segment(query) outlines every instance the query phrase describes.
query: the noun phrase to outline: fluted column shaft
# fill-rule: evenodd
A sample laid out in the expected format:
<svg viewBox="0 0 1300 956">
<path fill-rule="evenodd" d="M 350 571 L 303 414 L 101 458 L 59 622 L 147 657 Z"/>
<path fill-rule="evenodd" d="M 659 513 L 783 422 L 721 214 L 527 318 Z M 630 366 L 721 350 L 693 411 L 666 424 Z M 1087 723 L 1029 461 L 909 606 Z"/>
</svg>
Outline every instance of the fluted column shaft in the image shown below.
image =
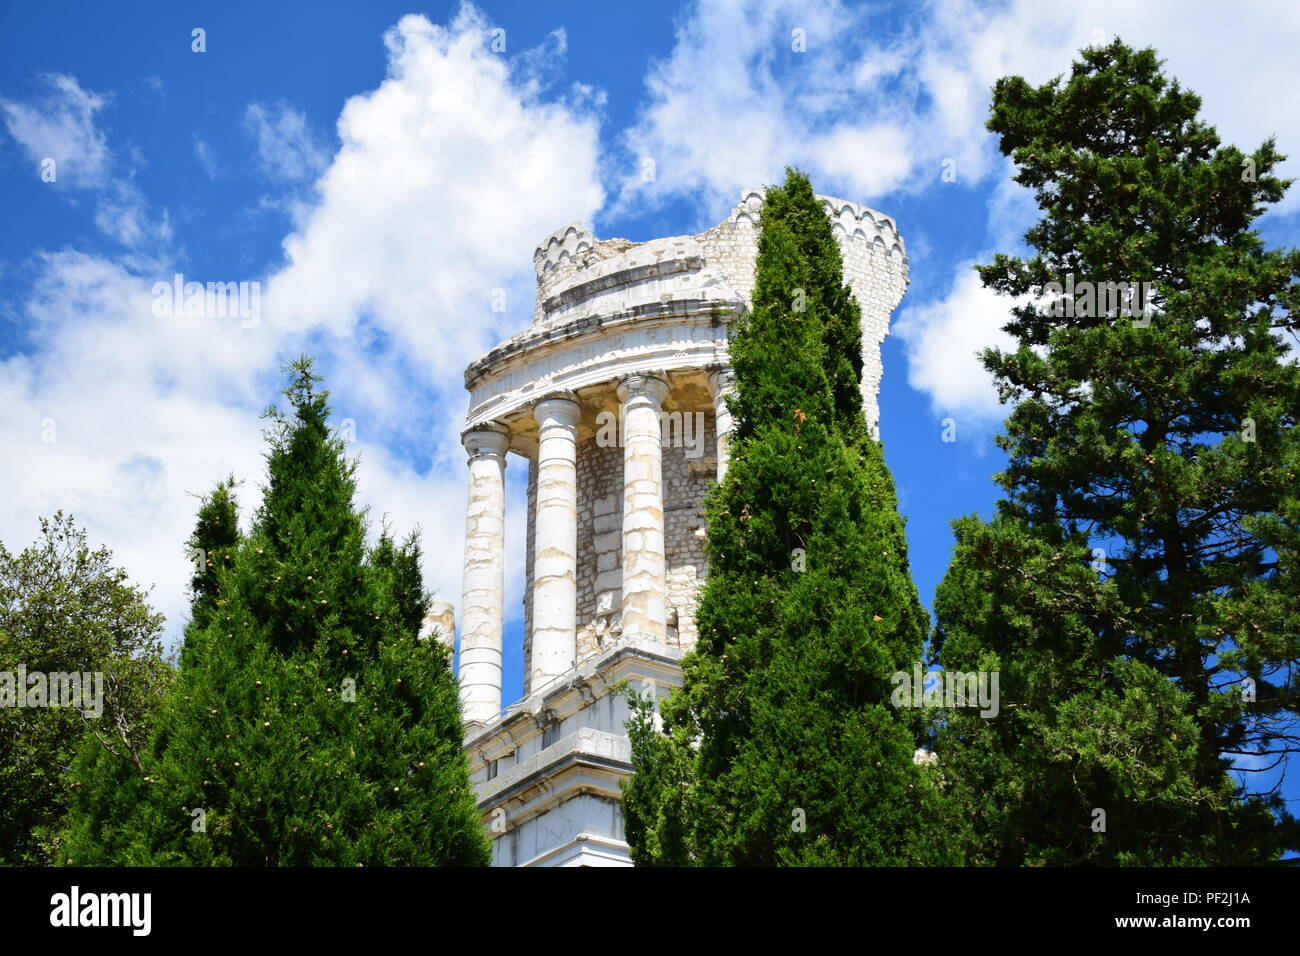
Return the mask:
<svg viewBox="0 0 1300 956">
<path fill-rule="evenodd" d="M 658 376 L 635 374 L 625 378 L 618 388 L 618 398 L 623 403 L 624 493 L 622 553 L 622 632 L 625 636 L 642 635 L 663 642 L 666 638 L 666 572 L 663 495 L 661 419 L 662 404 L 669 391 L 668 382 Z"/>
<path fill-rule="evenodd" d="M 577 537 L 577 504 L 576 451 L 579 404 L 568 394 L 542 398 L 533 409 L 539 429 L 535 507 L 535 537 L 530 690 L 534 690 L 572 669 L 575 663 L 577 598 L 576 573 Z"/>
<path fill-rule="evenodd" d="M 469 489 L 464 556 L 459 681 L 463 716 L 466 722 L 488 722 L 501 713 L 505 502 L 504 471 L 509 435 L 505 427 L 491 423 L 467 432 L 462 439 L 469 456 Z"/>
<path fill-rule="evenodd" d="M 709 385 L 714 399 L 715 427 L 717 450 L 717 480 L 721 483 L 725 475 L 729 462 L 730 436 L 733 426 L 732 415 L 726 403 L 726 396 L 734 394 L 735 386 L 734 372 L 730 369 L 722 369 L 709 374 Z"/>
</svg>

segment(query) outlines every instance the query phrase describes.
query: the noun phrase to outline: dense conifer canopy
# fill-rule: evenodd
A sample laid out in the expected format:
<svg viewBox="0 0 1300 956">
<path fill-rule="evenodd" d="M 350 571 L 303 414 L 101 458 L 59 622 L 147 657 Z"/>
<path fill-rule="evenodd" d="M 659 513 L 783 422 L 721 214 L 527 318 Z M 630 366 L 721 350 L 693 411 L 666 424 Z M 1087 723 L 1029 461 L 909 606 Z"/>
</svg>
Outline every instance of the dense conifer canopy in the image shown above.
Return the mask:
<svg viewBox="0 0 1300 956">
<path fill-rule="evenodd" d="M 993 722 L 955 711 L 939 727 L 939 766 L 978 831 L 969 858 L 986 863 L 1250 863 L 1275 859 L 1298 838 L 1276 790 L 1238 785 L 1229 768 L 1264 771 L 1297 748 L 1295 662 L 1300 656 L 1300 441 L 1296 429 L 1300 376 L 1294 353 L 1300 251 L 1266 249 L 1252 224 L 1289 186 L 1273 174 L 1280 157 L 1269 140 L 1249 155 L 1222 143 L 1198 115 L 1200 100 L 1163 74 L 1155 54 L 1116 42 L 1085 51 L 1068 76 L 1035 88 L 1016 76 L 997 82 L 989 125 L 1018 169 L 1014 180 L 1033 190 L 1043 216 L 1024 236 L 1034 252 L 1028 259 L 1002 254 L 978 270 L 985 285 L 1009 296 L 1027 296 L 1006 326 L 1019 348 L 983 355 L 1012 411 L 998 443 L 1009 453 L 997 518 L 956 522 L 957 553 L 936 598 L 938 660 L 948 669 L 1000 669 L 1004 716 Z M 1151 284 L 1150 311 L 1129 309 L 1108 283 Z M 1064 304 L 1062 289 L 1084 283 L 1094 291 Z"/>
<path fill-rule="evenodd" d="M 419 544 L 414 534 L 399 545 L 384 530 L 374 547 L 367 547 L 365 515 L 354 506 L 355 465 L 329 427 L 328 393 L 319 390 L 309 359 L 291 364 L 290 416 L 268 409 L 268 485 L 247 537 L 238 534 L 232 481 L 223 482 L 203 501 L 190 547 L 207 553 L 209 565 L 195 574 L 193 619 L 186 638 L 186 662 L 163 706 L 149 752 L 138 772 L 86 749 L 77 766 L 78 794 L 66 855 L 74 863 L 241 865 L 467 865 L 487 862 L 487 844 L 468 779 L 456 687 L 442 643 L 417 637 L 429 600 L 421 581 Z"/>
</svg>

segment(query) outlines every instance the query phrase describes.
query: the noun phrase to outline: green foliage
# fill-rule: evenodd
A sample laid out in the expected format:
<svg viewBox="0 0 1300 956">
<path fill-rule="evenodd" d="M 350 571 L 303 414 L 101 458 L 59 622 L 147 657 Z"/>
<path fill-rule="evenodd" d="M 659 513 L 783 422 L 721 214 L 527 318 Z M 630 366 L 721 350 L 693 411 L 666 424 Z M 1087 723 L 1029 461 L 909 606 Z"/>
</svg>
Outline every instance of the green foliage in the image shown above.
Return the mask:
<svg viewBox="0 0 1300 956">
<path fill-rule="evenodd" d="M 1103 581 L 1089 565 L 1091 556 L 1084 543 L 1051 544 L 1012 517 L 1000 517 L 986 524 L 971 516 L 955 523 L 957 545 L 952 564 L 936 595 L 936 655 L 948 670 L 998 672 L 1001 709 L 993 720 L 961 707 L 941 714 L 937 745 L 940 772 L 963 817 L 974 824 L 967 853 L 970 863 L 998 865 L 1151 864 L 1252 861 L 1248 839 L 1272 827 L 1272 818 L 1258 807 L 1240 806 L 1232 813 L 1226 839 L 1190 835 L 1203 805 L 1230 806 L 1233 796 L 1224 776 L 1218 788 L 1197 789 L 1193 779 L 1199 736 L 1187 695 L 1146 660 L 1132 654 L 1126 635 L 1138 618 L 1120 602 L 1115 581 Z M 1095 832 L 1096 810 L 1105 811 L 1105 832 Z"/>
<path fill-rule="evenodd" d="M 187 637 L 190 660 L 167 699 L 142 771 L 132 774 L 85 750 L 76 768 L 82 786 L 66 854 L 77 864 L 191 865 L 485 865 L 489 849 L 468 779 L 456 685 L 442 644 L 417 637 L 429 600 L 421 582 L 419 542 L 414 535 L 399 545 L 385 532 L 367 549 L 365 515 L 353 506 L 355 464 L 328 427 L 327 393 L 317 389 L 309 360 L 290 365 L 292 418 L 268 409 L 268 486 L 248 537 L 239 539 L 230 482 L 223 482 L 203 503 L 192 544 L 208 547 L 215 578 L 196 577 L 193 625 Z"/>
<path fill-rule="evenodd" d="M 1247 158 L 1198 119 L 1199 99 L 1162 75 L 1155 53 L 1115 43 L 1084 52 L 1069 76 L 1035 88 L 1016 76 L 997 82 L 989 125 L 1017 166 L 1016 181 L 1033 190 L 1044 216 L 1025 236 L 1035 253 L 1028 260 L 1001 254 L 978 270 L 985 285 L 1009 296 L 1029 296 L 1005 328 L 1020 342 L 1016 352 L 986 351 L 984 361 L 1013 410 L 998 441 L 1009 457 L 997 519 L 957 522 L 957 551 L 936 599 L 938 660 L 949 669 L 1000 667 L 1004 715 L 993 722 L 956 712 L 938 727 L 939 765 L 977 831 L 972 858 L 989 863 L 1244 863 L 1274 860 L 1300 836 L 1277 795 L 1237 786 L 1229 771 L 1234 756 L 1253 755 L 1249 770 L 1283 759 L 1296 747 L 1296 686 L 1278 683 L 1300 656 L 1300 591 L 1297 580 L 1300 369 L 1280 339 L 1295 334 L 1300 251 L 1266 250 L 1251 224 L 1289 185 L 1272 174 L 1281 158 L 1269 140 Z M 1053 300 L 1070 275 L 1077 283 L 1151 283 L 1156 293 L 1149 323 L 1113 308 L 1069 311 Z M 1090 828 L 1094 807 L 1108 813 L 1105 833 Z M 1246 676 L 1256 681 L 1257 700 L 1242 692 Z"/>
<path fill-rule="evenodd" d="M 191 620 L 187 626 L 180 657 L 182 666 L 194 664 L 190 636 L 203 630 L 211 620 L 218 598 L 218 568 L 228 566 L 235 558 L 240 540 L 238 525 L 238 506 L 234 491 L 238 484 L 233 475 L 217 484 L 211 494 L 202 498 L 195 529 L 187 545 L 186 556 L 196 567 L 191 579 Z"/>
<path fill-rule="evenodd" d="M 147 740 L 152 715 L 173 673 L 163 658 L 159 637 L 164 619 L 149 608 L 145 594 L 128 583 L 126 572 L 112 565 L 112 554 L 106 548 L 91 549 L 72 517 L 59 513 L 40 522 L 41 538 L 16 556 L 0 545 L 0 671 L 15 674 L 21 665 L 30 673 L 101 673 L 103 709 L 98 715 L 67 707 L 0 706 L 0 865 L 43 865 L 59 855 L 58 831 L 72 792 L 65 773 L 78 747 L 83 745 L 106 761 L 124 766 L 136 761 Z"/>
<path fill-rule="evenodd" d="M 768 189 L 764 207 L 752 312 L 738 318 L 729 354 L 736 377 L 731 462 L 724 481 L 707 498 L 709 573 L 697 615 L 699 643 L 684 661 L 684 687 L 662 706 L 662 733 L 647 702 L 639 702 L 629 726 L 636 775 L 625 787 L 623 806 L 628 839 L 638 864 L 826 865 L 931 862 L 949 858 L 942 844 L 922 841 L 923 830 L 938 823 L 939 798 L 927 772 L 914 764 L 914 718 L 890 707 L 890 676 L 919 660 L 927 621 L 910 578 L 903 525 L 880 444 L 870 437 L 862 411 L 859 313 L 842 279 L 839 251 L 824 212 L 805 175 L 791 171 L 784 186 Z"/>
</svg>

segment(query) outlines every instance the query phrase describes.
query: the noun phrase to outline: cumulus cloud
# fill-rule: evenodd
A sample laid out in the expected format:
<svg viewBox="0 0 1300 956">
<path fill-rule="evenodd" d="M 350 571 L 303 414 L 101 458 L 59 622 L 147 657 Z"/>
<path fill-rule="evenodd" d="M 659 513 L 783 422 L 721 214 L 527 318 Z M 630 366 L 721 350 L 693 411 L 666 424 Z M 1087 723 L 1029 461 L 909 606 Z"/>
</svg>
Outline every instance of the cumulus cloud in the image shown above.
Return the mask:
<svg viewBox="0 0 1300 956">
<path fill-rule="evenodd" d="M 1018 347 L 1015 339 L 1001 329 L 1010 319 L 1010 310 L 1016 301 L 997 294 L 983 286 L 968 261 L 958 271 L 950 288 L 944 297 L 919 305 L 903 305 L 893 331 L 903 340 L 908 362 L 908 383 L 929 396 L 935 415 L 952 415 L 979 428 L 986 428 L 1006 417 L 1007 409 L 1000 405 L 992 379 L 977 356 L 986 346 L 1011 351 Z"/>
<path fill-rule="evenodd" d="M 350 98 L 337 124 L 342 147 L 317 182 L 318 202 L 300 213 L 295 232 L 284 241 L 286 266 L 270 280 L 267 315 L 289 328 L 315 322 L 342 339 L 371 327 L 410 354 L 428 381 L 444 384 L 463 401 L 463 366 L 500 338 L 527 325 L 533 300 L 532 252 L 552 230 L 576 219 L 588 219 L 604 199 L 598 176 L 598 123 L 585 97 L 575 102 L 538 99 L 534 83 L 514 84 L 508 61 L 489 47 L 490 25 L 477 9 L 464 5 L 448 27 L 436 25 L 421 16 L 405 16 L 386 36 L 390 75 L 376 91 Z M 503 289 L 506 312 L 492 312 L 495 289 Z M 528 76 L 536 76 L 537 62 L 531 59 Z"/>
<path fill-rule="evenodd" d="M 549 232 L 576 219 L 589 219 L 604 200 L 599 178 L 598 93 L 582 86 L 543 98 L 554 87 L 565 45 L 562 31 L 551 34 L 541 46 L 510 59 L 491 49 L 491 24 L 478 9 L 465 4 L 446 27 L 408 15 L 385 35 L 389 74 L 377 90 L 350 98 L 337 122 L 341 147 L 317 181 L 314 203 L 297 210 L 295 229 L 284 243 L 286 262 L 269 280 L 265 311 L 270 324 L 283 331 L 313 329 L 327 355 L 327 369 L 357 407 L 362 498 L 377 510 L 424 528 L 427 582 L 445 599 L 459 604 L 465 494 L 464 454 L 458 439 L 466 405 L 463 367 L 503 338 L 527 326 L 533 315 L 532 251 Z M 496 289 L 503 290 L 506 312 L 491 311 Z M 513 506 L 507 520 L 521 534 L 522 516 Z M 523 568 L 511 568 L 512 589 Z"/>
<path fill-rule="evenodd" d="M 984 48 L 983 41 L 994 39 L 990 15 L 973 5 L 961 10 L 940 2 L 901 14 L 881 6 L 847 5 L 837 0 L 762 2 L 758 0 L 698 0 L 680 24 L 671 56 L 653 66 L 646 79 L 647 101 L 623 139 L 630 156 L 620 198 L 622 206 L 703 192 L 713 215 L 734 199 L 738 189 L 779 180 L 785 165 L 803 166 L 822 190 L 864 202 L 938 183 L 946 160 L 956 165 L 960 181 L 975 182 L 985 177 L 996 161 L 996 148 L 982 127 L 989 88 L 1007 59 Z M 642 182 L 640 159 L 655 160 L 655 181 Z"/>
<path fill-rule="evenodd" d="M 315 188 L 299 197 L 284 259 L 265 270 L 261 323 L 245 329 L 238 318 L 159 318 L 153 311 L 153 283 L 169 280 L 182 254 L 169 247 L 147 261 L 129 250 L 115 257 L 72 249 L 39 254 L 37 283 L 22 308 L 30 337 L 0 363 L 0 441 L 24 466 L 0 471 L 0 538 L 11 544 L 33 539 L 37 516 L 58 507 L 75 512 L 95 540 L 108 542 L 136 581 L 157 585 L 153 601 L 169 618 L 169 639 L 176 640 L 186 613 L 184 542 L 192 528 L 198 494 L 232 471 L 245 482 L 241 497 L 247 513 L 260 501 L 264 446 L 258 412 L 282 388 L 279 361 L 304 351 L 319 357 L 337 417 L 355 421 L 361 504 L 370 507 L 375 526 L 387 514 L 396 533 L 424 527 L 426 583 L 445 600 L 459 601 L 466 470 L 457 432 L 466 408 L 461 372 L 470 360 L 532 320 L 532 248 L 554 228 L 592 213 L 603 201 L 597 173 L 597 96 L 590 89 L 548 94 L 563 39 L 554 35 L 519 67 L 488 48 L 488 22 L 467 5 L 444 27 L 417 16 L 404 17 L 387 35 L 388 74 L 378 89 L 349 100 L 338 122 L 341 147 L 334 156 L 314 157 L 305 116 L 271 106 L 252 111 L 254 136 L 287 134 L 258 154 L 278 170 L 316 176 Z M 131 207 L 108 166 L 96 189 L 103 229 L 125 242 L 158 232 L 130 215 Z M 491 312 L 492 289 L 507 289 L 508 313 Z M 83 135 L 110 155 L 105 134 L 91 126 Z M 522 527 L 517 506 L 508 517 L 514 532 Z"/>
<path fill-rule="evenodd" d="M 860 195 L 894 186 L 899 170 L 911 166 L 897 132 L 898 117 L 887 102 L 870 95 L 878 77 L 860 73 L 857 66 L 867 14 L 832 0 L 764 2 L 744 0 L 697 3 L 677 26 L 675 46 L 668 58 L 653 65 L 646 78 L 647 100 L 623 141 L 631 154 L 618 208 L 692 194 L 706 199 L 711 217 L 735 200 L 739 189 L 777 180 L 784 163 L 798 163 L 825 173 L 824 157 L 835 171 L 831 178 Z M 653 178 L 643 174 L 646 161 L 653 161 Z M 872 81 L 858 87 L 855 74 Z"/>
<path fill-rule="evenodd" d="M 267 363 L 266 344 L 231 321 L 190 318 L 160 319 L 153 316 L 151 282 L 104 258 L 74 251 L 41 254 L 40 277 L 25 307 L 30 333 L 24 349 L 0 362 L 0 445 L 20 466 L 0 471 L 0 538 L 18 548 L 36 537 L 36 517 L 59 508 L 74 513 L 95 541 L 108 543 L 138 583 L 157 586 L 153 602 L 171 620 L 173 637 L 184 615 L 186 572 L 182 547 L 193 521 L 196 502 L 188 493 L 204 491 L 231 469 L 253 476 L 261 465 L 258 408 L 266 394 L 256 372 Z"/>
</svg>

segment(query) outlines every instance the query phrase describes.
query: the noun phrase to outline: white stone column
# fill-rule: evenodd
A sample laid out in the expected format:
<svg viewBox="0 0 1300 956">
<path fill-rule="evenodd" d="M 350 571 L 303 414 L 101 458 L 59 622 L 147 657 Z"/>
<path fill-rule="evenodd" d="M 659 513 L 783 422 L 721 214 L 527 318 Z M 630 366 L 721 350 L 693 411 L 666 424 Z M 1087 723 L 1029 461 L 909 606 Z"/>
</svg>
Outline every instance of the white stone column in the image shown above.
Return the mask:
<svg viewBox="0 0 1300 956">
<path fill-rule="evenodd" d="M 666 380 L 655 375 L 633 374 L 626 377 L 618 387 L 618 398 L 623 404 L 622 440 L 624 448 L 623 486 L 624 494 L 622 552 L 622 634 L 646 636 L 663 643 L 666 639 L 666 573 L 662 465 L 661 409 L 670 387 Z"/>
<path fill-rule="evenodd" d="M 576 656 L 577 587 L 576 583 L 577 517 L 576 443 L 580 409 L 575 397 L 566 392 L 542 398 L 533 409 L 539 428 L 535 514 L 535 535 L 530 690 L 534 690 L 574 668 Z"/>
<path fill-rule="evenodd" d="M 454 656 L 455 642 L 455 610 L 453 605 L 448 602 L 434 600 L 430 602 L 429 611 L 423 619 L 419 636 L 421 640 L 426 640 L 436 632 L 438 640 Z"/>
<path fill-rule="evenodd" d="M 504 472 L 509 436 L 507 428 L 493 422 L 468 431 L 462 439 L 469 456 L 469 490 L 464 557 L 459 678 L 463 716 L 466 722 L 487 722 L 497 717 L 501 711 L 505 503 Z"/>
<path fill-rule="evenodd" d="M 714 402 L 716 442 L 717 446 L 717 480 L 721 483 L 727 470 L 729 458 L 730 434 L 733 427 L 732 415 L 726 404 L 725 397 L 735 393 L 735 380 L 734 371 L 730 369 L 722 369 L 710 373 L 708 380 Z"/>
</svg>

